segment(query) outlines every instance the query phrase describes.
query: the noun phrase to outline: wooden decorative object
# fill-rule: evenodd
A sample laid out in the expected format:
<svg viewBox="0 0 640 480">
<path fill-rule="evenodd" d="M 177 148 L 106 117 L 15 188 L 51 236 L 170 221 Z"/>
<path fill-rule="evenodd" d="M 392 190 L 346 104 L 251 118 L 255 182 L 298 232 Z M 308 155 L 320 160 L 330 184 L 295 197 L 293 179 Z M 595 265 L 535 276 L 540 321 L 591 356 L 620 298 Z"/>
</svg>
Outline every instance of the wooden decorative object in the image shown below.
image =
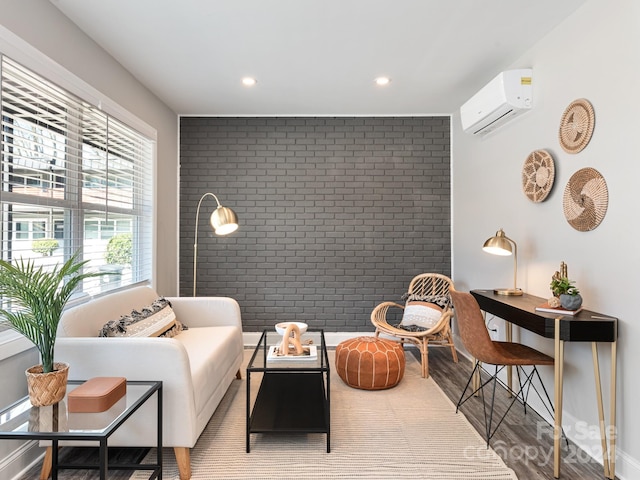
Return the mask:
<svg viewBox="0 0 640 480">
<path fill-rule="evenodd" d="M 522 173 L 522 185 L 524 194 L 533 202 L 541 202 L 545 200 L 550 192 L 553 186 L 555 175 L 555 168 L 554 161 L 550 154 L 544 150 L 534 150 L 527 158 L 524 163 Z"/>
<path fill-rule="evenodd" d="M 283 339 L 279 350 L 280 354 L 285 356 L 292 355 L 302 355 L 304 352 L 301 342 L 300 328 L 294 323 L 290 323 L 287 327 L 283 336 Z M 293 344 L 293 349 L 290 349 L 290 344 Z"/>
<path fill-rule="evenodd" d="M 571 103 L 565 110 L 561 119 L 559 131 L 559 138 L 561 146 L 567 153 L 574 154 L 583 150 L 589 142 L 592 136 L 595 124 L 595 115 L 594 110 L 590 102 L 585 99 L 578 99 Z"/>
<path fill-rule="evenodd" d="M 571 226 L 579 231 L 589 231 L 595 229 L 602 221 L 606 213 L 608 205 L 608 191 L 606 183 L 601 174 L 596 170 L 592 168 L 583 168 L 572 175 L 565 189 L 563 199 L 563 207 L 565 217 Z"/>
</svg>

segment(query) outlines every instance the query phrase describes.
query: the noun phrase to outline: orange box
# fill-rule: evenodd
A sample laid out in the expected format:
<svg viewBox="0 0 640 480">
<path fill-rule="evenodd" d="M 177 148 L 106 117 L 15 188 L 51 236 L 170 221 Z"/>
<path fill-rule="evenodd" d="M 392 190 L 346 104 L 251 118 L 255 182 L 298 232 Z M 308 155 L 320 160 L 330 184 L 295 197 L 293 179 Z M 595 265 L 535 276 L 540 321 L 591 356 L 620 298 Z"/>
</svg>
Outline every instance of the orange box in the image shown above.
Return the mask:
<svg viewBox="0 0 640 480">
<path fill-rule="evenodd" d="M 87 413 L 102 412 L 107 410 L 126 394 L 126 378 L 122 377 L 95 377 L 90 379 L 70 392 L 67 397 L 68 403 L 68 411 L 74 413 Z"/>
</svg>

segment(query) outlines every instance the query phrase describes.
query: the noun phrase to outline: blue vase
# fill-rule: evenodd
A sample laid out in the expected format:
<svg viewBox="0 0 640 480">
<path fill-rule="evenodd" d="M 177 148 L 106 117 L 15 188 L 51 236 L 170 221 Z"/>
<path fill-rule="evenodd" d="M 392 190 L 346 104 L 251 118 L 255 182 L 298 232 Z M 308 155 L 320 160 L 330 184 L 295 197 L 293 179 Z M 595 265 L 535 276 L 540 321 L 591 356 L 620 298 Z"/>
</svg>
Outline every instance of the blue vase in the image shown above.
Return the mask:
<svg viewBox="0 0 640 480">
<path fill-rule="evenodd" d="M 580 308 L 582 304 L 582 298 L 580 294 L 575 295 L 561 294 L 560 299 L 561 306 L 565 309 L 570 310 L 576 310 Z"/>
</svg>

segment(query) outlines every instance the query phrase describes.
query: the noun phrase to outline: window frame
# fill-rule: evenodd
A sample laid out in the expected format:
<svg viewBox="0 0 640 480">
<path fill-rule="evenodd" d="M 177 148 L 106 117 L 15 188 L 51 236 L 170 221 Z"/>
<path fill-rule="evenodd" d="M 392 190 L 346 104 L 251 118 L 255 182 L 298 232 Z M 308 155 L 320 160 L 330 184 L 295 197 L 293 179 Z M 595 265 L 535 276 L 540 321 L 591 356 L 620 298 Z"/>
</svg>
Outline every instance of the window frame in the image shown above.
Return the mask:
<svg viewBox="0 0 640 480">
<path fill-rule="evenodd" d="M 157 215 L 156 208 L 156 190 L 157 132 L 154 128 L 42 53 L 4 27 L 0 24 L 0 55 L 3 55 L 84 101 L 95 106 L 110 117 L 143 135 L 151 142 L 150 153 L 151 160 L 148 173 L 150 178 L 146 180 L 149 184 L 151 203 L 151 216 L 150 231 L 145 233 L 149 247 L 148 257 L 149 279 L 144 281 L 130 284 L 122 288 L 130 288 L 142 284 L 154 284 L 155 268 L 156 234 Z M 34 347 L 27 339 L 12 330 L 0 331 L 0 361 Z M 90 295 L 82 295 L 70 302 L 68 306 L 87 301 L 102 294 Z M 29 222 L 29 231 L 24 232 L 31 237 L 33 233 L 33 225 Z M 55 235 L 56 230 L 53 223 L 50 227 Z M 115 291 L 111 290 L 105 294 Z"/>
</svg>

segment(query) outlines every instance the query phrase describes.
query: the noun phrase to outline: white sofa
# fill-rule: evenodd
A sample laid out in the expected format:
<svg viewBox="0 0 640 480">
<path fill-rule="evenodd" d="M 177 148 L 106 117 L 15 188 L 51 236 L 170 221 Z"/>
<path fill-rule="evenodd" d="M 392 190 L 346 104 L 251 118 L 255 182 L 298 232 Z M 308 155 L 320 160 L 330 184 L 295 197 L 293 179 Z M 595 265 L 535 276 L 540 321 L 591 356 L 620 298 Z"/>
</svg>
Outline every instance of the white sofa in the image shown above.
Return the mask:
<svg viewBox="0 0 640 480">
<path fill-rule="evenodd" d="M 168 297 L 177 319 L 189 328 L 172 338 L 143 338 L 121 337 L 99 338 L 98 333 L 104 324 L 150 304 L 159 297 L 151 287 L 136 287 L 99 298 L 69 309 L 64 313 L 59 325 L 55 354 L 55 360 L 70 363 L 69 379 L 86 379 L 98 376 L 121 376 L 131 380 L 163 380 L 163 446 L 173 447 L 183 480 L 191 478 L 189 449 L 193 447 L 234 378 L 239 378 L 243 354 L 242 324 L 239 306 L 234 299 L 219 297 Z M 110 437 L 109 446 L 155 446 L 156 405 L 152 400 L 145 405 Z M 43 476 L 50 462 L 50 450 L 48 450 L 43 467 Z"/>
</svg>

